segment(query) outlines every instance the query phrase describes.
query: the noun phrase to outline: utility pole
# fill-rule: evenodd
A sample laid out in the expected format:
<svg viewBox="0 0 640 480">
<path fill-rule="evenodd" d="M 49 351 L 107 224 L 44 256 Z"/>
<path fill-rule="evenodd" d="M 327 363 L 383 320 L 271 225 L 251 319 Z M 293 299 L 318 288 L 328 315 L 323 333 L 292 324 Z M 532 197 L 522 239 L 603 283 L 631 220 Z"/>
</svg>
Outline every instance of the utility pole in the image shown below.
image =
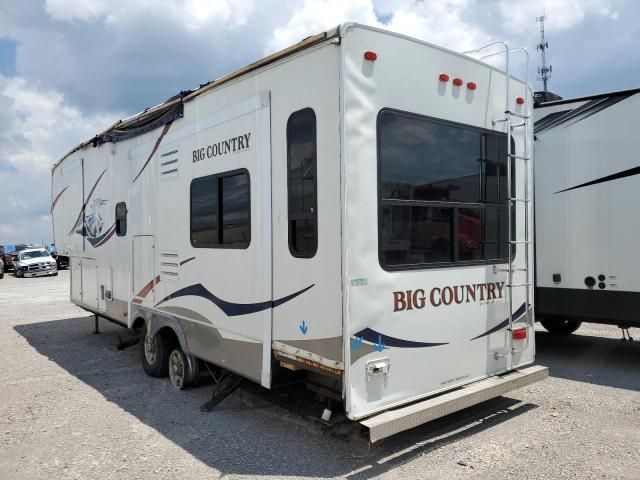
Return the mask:
<svg viewBox="0 0 640 480">
<path fill-rule="evenodd" d="M 543 10 L 543 14 L 535 19 L 540 25 L 540 41 L 536 48 L 540 53 L 541 57 L 541 64 L 538 68 L 538 80 L 542 80 L 544 87 L 544 93 L 548 92 L 548 81 L 552 72 L 552 65 L 547 66 L 546 61 L 546 51 L 549 46 L 547 41 L 545 39 L 544 23 L 546 18 L 547 18 Z"/>
</svg>

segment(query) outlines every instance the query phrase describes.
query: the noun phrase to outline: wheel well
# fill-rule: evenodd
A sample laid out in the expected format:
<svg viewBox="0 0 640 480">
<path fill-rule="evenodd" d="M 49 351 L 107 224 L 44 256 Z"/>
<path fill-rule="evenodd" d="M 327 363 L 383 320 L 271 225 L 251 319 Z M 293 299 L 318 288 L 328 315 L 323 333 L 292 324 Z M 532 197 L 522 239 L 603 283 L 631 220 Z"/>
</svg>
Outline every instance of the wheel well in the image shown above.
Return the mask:
<svg viewBox="0 0 640 480">
<path fill-rule="evenodd" d="M 145 319 L 142 317 L 137 317 L 134 321 L 132 325 L 132 330 L 137 333 L 139 333 L 142 329 L 145 323 Z"/>
<path fill-rule="evenodd" d="M 165 326 L 158 331 L 156 335 L 161 335 L 166 344 L 168 348 L 169 353 L 176 347 L 180 347 L 180 342 L 178 337 L 175 331 L 169 326 Z"/>
</svg>

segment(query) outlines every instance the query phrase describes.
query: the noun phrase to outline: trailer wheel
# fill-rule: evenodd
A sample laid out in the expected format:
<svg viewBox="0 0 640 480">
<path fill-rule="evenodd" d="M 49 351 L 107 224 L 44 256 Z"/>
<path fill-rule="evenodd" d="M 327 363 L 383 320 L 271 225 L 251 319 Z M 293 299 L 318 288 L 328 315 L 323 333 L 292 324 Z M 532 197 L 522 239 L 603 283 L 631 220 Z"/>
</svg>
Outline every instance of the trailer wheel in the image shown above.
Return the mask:
<svg viewBox="0 0 640 480">
<path fill-rule="evenodd" d="M 142 328 L 140 336 L 141 340 L 140 345 L 140 349 L 142 365 L 145 372 L 149 376 L 158 378 L 167 376 L 168 372 L 168 360 L 169 354 L 167 344 L 163 336 L 159 334 L 152 336 L 147 335 L 147 326 L 145 322 Z"/>
<path fill-rule="evenodd" d="M 179 390 L 183 390 L 192 386 L 196 383 L 199 373 L 199 369 L 198 360 L 191 355 L 187 354 L 177 347 L 171 353 L 169 357 L 169 374 L 172 385 Z"/>
<path fill-rule="evenodd" d="M 541 318 L 540 322 L 543 327 L 549 332 L 553 334 L 566 335 L 572 334 L 574 332 L 581 326 L 582 321 L 572 320 L 542 320 Z"/>
</svg>

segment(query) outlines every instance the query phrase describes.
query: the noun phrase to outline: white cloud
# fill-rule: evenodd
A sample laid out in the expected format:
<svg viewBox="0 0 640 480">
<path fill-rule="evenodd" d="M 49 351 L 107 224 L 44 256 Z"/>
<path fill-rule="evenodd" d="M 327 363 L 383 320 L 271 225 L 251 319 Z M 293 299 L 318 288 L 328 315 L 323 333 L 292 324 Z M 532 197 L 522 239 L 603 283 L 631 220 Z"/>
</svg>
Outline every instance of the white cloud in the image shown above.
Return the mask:
<svg viewBox="0 0 640 480">
<path fill-rule="evenodd" d="M 274 30 L 265 53 L 284 48 L 308 36 L 334 27 L 343 22 L 355 22 L 386 29 L 425 40 L 458 51 L 474 48 L 489 42 L 489 34 L 465 20 L 465 14 L 475 2 L 468 0 L 450 0 L 446 2 L 420 2 L 404 0 L 384 0 L 380 1 L 364 0 L 341 1 L 337 0 L 305 0 L 296 8 L 287 24 Z M 388 22 L 382 23 L 375 13 L 391 17 Z"/>
<path fill-rule="evenodd" d="M 47 14 L 55 20 L 71 22 L 76 21 L 90 22 L 102 20 L 111 25 L 117 25 L 123 22 L 140 21 L 150 14 L 161 16 L 170 19 L 178 20 L 189 29 L 199 29 L 214 23 L 219 27 L 232 28 L 246 23 L 254 9 L 254 3 L 250 0 L 105 0 L 46 0 L 45 7 Z"/>
<path fill-rule="evenodd" d="M 544 12 L 547 17 L 545 24 L 545 29 L 550 32 L 569 29 L 584 21 L 586 15 L 595 14 L 616 20 L 618 14 L 613 8 L 611 0 L 545 0 L 534 2 L 527 0 L 504 0 L 499 3 L 503 19 L 503 24 L 506 31 L 515 32 L 526 30 L 531 30 L 532 20 Z"/>
<path fill-rule="evenodd" d="M 84 115 L 78 109 L 67 104 L 63 95 L 52 89 L 39 89 L 21 77 L 7 78 L 0 76 L 0 97 L 2 128 L 0 132 L 0 202 L 3 206 L 0 221 L 0 243 L 11 243 L 46 240 L 50 238 L 50 219 L 48 212 L 51 197 L 50 186 L 50 174 L 52 165 L 67 151 L 77 144 L 91 137 L 114 119 L 115 115 Z"/>
</svg>

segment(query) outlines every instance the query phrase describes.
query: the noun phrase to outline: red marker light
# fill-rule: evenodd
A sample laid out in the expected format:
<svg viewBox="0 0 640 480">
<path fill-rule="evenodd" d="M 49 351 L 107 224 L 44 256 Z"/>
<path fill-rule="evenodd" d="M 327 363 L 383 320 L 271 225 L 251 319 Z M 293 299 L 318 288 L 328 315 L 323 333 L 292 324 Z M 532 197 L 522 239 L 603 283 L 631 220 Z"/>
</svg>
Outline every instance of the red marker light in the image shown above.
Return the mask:
<svg viewBox="0 0 640 480">
<path fill-rule="evenodd" d="M 467 88 L 470 90 L 475 90 L 477 87 L 476 83 L 472 82 L 468 82 L 467 84 Z"/>
<path fill-rule="evenodd" d="M 512 334 L 513 340 L 522 340 L 526 339 L 527 332 L 527 328 L 520 328 L 512 331 Z"/>
<path fill-rule="evenodd" d="M 364 54 L 364 59 L 370 61 L 374 61 L 377 59 L 377 55 L 375 52 L 371 51 L 366 51 Z"/>
<path fill-rule="evenodd" d="M 463 81 L 462 79 L 458 78 L 454 78 L 453 80 L 453 84 L 456 86 L 462 86 L 464 82 Z"/>
<path fill-rule="evenodd" d="M 517 97 L 516 100 L 516 104 L 521 105 L 523 105 L 525 102 L 524 98 L 520 97 Z"/>
<path fill-rule="evenodd" d="M 449 80 L 449 76 L 447 74 L 443 73 L 442 72 L 439 76 L 439 81 L 444 82 L 448 82 Z"/>
</svg>

